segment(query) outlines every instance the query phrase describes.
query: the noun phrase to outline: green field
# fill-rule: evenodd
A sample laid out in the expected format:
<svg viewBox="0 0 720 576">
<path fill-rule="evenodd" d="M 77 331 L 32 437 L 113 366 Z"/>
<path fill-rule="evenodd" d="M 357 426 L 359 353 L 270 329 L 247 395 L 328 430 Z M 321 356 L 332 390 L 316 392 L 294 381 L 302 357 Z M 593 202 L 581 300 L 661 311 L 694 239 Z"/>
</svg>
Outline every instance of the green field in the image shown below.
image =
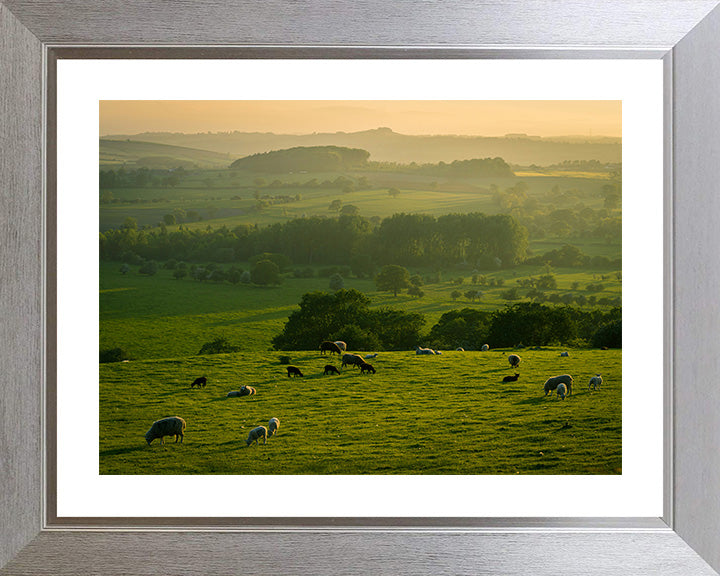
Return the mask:
<svg viewBox="0 0 720 576">
<path fill-rule="evenodd" d="M 621 351 L 572 350 L 569 357 L 560 357 L 559 349 L 517 351 L 522 357 L 518 382 L 502 383 L 502 377 L 511 373 L 507 349 L 484 352 L 445 352 L 440 356 L 417 356 L 412 352 L 381 352 L 372 362 L 378 373 L 361 376 L 356 368 L 345 368 L 339 376 L 322 376 L 325 363 L 340 364 L 337 358 L 324 358 L 317 352 L 291 352 L 292 362 L 303 370 L 305 378 L 287 378 L 277 352 L 242 352 L 234 354 L 100 364 L 100 474 L 621 474 Z M 154 420 L 175 414 L 188 422 L 184 443 L 146 444 L 144 434 Z M 543 395 L 542 384 L 547 377 L 568 372 L 575 377 L 575 393 L 564 401 Z M 246 447 L 245 440 L 250 429 L 267 423 L 272 416 L 280 419 L 280 432 L 265 445 Z M 226 398 L 226 393 L 244 385 L 256 386 L 257 395 L 240 398 Z M 603 374 L 604 384 L 600 391 L 588 391 L 587 382 L 596 372 Z M 189 389 L 190 381 L 205 374 L 209 382 L 205 389 Z"/>
</svg>

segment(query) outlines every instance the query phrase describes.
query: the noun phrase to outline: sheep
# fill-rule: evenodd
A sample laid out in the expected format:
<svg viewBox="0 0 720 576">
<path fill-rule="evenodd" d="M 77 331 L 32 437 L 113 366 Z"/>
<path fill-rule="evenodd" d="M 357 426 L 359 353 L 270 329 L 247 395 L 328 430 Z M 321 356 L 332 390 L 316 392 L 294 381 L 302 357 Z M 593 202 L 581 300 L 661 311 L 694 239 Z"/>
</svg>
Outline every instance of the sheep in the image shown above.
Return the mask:
<svg viewBox="0 0 720 576">
<path fill-rule="evenodd" d="M 489 345 L 487 344 L 483 344 L 481 347 L 481 351 L 488 351 L 489 349 Z"/>
<path fill-rule="evenodd" d="M 463 347 L 458 347 L 457 346 L 456 351 L 460 352 L 464 352 L 465 351 Z"/>
<path fill-rule="evenodd" d="M 342 362 L 341 367 L 345 367 L 349 365 L 358 366 L 365 362 L 361 356 L 353 354 L 344 354 L 342 357 Z"/>
<path fill-rule="evenodd" d="M 512 368 L 514 368 L 518 367 L 521 361 L 521 359 L 518 355 L 514 354 L 512 354 L 508 356 L 508 360 Z"/>
<path fill-rule="evenodd" d="M 294 377 L 298 376 L 303 377 L 303 375 L 299 368 L 298 368 L 294 366 L 288 366 L 287 369 L 287 376 L 290 377 Z"/>
<path fill-rule="evenodd" d="M 197 388 L 204 387 L 205 387 L 207 382 L 207 378 L 204 376 L 196 379 L 191 383 L 191 388 L 192 388 L 197 385 L 199 387 Z"/>
<path fill-rule="evenodd" d="M 248 447 L 254 442 L 259 446 L 259 439 L 263 438 L 264 444 L 266 444 L 268 431 L 265 426 L 258 426 L 250 431 L 247 439 L 246 443 Z"/>
<path fill-rule="evenodd" d="M 566 396 L 568 391 L 565 384 L 560 382 L 557 386 L 556 390 L 556 394 L 558 398 L 564 400 Z"/>
<path fill-rule="evenodd" d="M 242 386 L 239 392 L 240 392 L 239 396 L 253 395 L 256 394 L 256 390 L 254 387 L 248 386 Z"/>
<path fill-rule="evenodd" d="M 323 374 L 325 375 L 334 374 L 340 374 L 339 370 L 333 365 L 325 365 Z"/>
<path fill-rule="evenodd" d="M 174 416 L 165 418 L 155 421 L 145 435 L 146 440 L 149 446 L 153 440 L 159 438 L 161 439 L 161 445 L 164 445 L 164 436 L 175 436 L 175 442 L 177 443 L 179 437 L 181 444 L 183 441 L 186 424 L 185 420 L 179 417 Z"/>
<path fill-rule="evenodd" d="M 327 350 L 332 354 L 334 353 L 341 354 L 342 350 L 340 348 L 335 342 L 329 341 L 323 341 L 320 346 L 320 352 L 323 356 Z"/>
<path fill-rule="evenodd" d="M 506 376 L 503 378 L 503 382 L 513 382 L 518 380 L 520 375 L 518 374 L 520 373 L 515 373 L 515 375 L 513 376 Z"/>
<path fill-rule="evenodd" d="M 363 363 L 359 365 L 361 374 L 365 373 L 366 372 L 371 372 L 375 375 L 376 371 L 372 365 L 368 363 L 363 362 Z"/>
<path fill-rule="evenodd" d="M 569 352 L 565 351 L 564 351 L 560 353 L 560 357 L 569 357 Z"/>
<path fill-rule="evenodd" d="M 343 341 L 335 341 L 334 344 L 336 344 L 341 351 L 345 352 L 347 349 L 347 344 Z"/>
<path fill-rule="evenodd" d="M 597 375 L 590 378 L 589 383 L 588 389 L 590 389 L 597 390 L 600 386 L 602 384 L 603 380 L 600 374 L 597 374 Z"/>
<path fill-rule="evenodd" d="M 371 354 L 366 354 L 364 357 L 364 359 L 372 359 L 377 357 L 378 355 L 378 353 L 375 353 Z"/>
<path fill-rule="evenodd" d="M 268 429 L 268 437 L 272 437 L 275 433 L 276 434 L 280 426 L 280 422 L 278 418 L 274 417 L 269 420 Z"/>
<path fill-rule="evenodd" d="M 572 394 L 573 377 L 567 374 L 556 376 L 550 378 L 545 382 L 544 386 L 545 396 L 546 396 L 558 387 L 557 386 L 562 383 L 566 385 L 567 392 L 568 396 Z"/>
<path fill-rule="evenodd" d="M 433 350 L 429 348 L 422 348 L 416 345 L 415 349 L 416 351 L 416 355 L 433 355 L 437 353 Z"/>
</svg>

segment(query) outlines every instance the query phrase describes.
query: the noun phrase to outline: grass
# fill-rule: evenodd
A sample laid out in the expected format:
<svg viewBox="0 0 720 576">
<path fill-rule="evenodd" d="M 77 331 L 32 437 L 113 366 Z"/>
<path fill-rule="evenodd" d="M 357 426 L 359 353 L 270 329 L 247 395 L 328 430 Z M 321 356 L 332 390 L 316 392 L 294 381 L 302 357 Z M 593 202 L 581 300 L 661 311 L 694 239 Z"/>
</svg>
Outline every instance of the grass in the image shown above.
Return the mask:
<svg viewBox="0 0 720 576">
<path fill-rule="evenodd" d="M 278 353 L 251 352 L 100 365 L 100 474 L 621 474 L 621 351 L 572 350 L 569 357 L 560 357 L 559 349 L 519 350 L 522 360 L 518 382 L 502 383 L 502 377 L 513 372 L 507 361 L 508 350 L 481 352 L 444 352 L 442 356 L 417 356 L 411 352 L 384 352 L 372 361 L 378 373 L 361 376 L 355 368 L 344 368 L 340 376 L 322 376 L 325 363 L 340 364 L 337 358 L 322 357 L 316 352 L 285 352 L 303 371 L 305 378 L 287 378 Z M 145 445 L 144 434 L 154 420 L 171 415 L 182 416 L 187 422 L 185 442 Z M 550 376 L 570 372 L 575 378 L 575 393 L 564 401 L 543 396 L 542 383 Z M 264 445 L 247 448 L 244 441 L 251 428 L 266 424 L 272 416 L 281 419 L 280 431 Z M 241 398 L 225 398 L 226 393 L 245 384 L 255 386 L 258 394 Z M 600 391 L 588 391 L 586 382 L 598 371 L 606 381 Z M 209 381 L 205 389 L 189 389 L 190 381 L 203 374 Z"/>
</svg>

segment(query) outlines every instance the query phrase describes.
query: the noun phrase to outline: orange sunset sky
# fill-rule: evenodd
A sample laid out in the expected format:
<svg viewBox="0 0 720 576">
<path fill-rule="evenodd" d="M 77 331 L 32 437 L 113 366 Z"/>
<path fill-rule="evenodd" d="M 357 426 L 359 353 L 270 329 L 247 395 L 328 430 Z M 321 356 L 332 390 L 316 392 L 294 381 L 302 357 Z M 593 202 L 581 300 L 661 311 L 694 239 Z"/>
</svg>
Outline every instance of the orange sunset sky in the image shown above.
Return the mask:
<svg viewBox="0 0 720 576">
<path fill-rule="evenodd" d="M 270 132 L 286 134 L 306 134 L 316 132 L 353 132 L 385 127 L 404 134 L 443 134 L 501 136 L 510 133 L 522 133 L 538 136 L 583 135 L 621 137 L 621 101 L 366 101 L 299 101 L 263 100 L 259 101 L 100 101 L 100 135 L 121 134 L 135 134 L 143 132 Z"/>
</svg>

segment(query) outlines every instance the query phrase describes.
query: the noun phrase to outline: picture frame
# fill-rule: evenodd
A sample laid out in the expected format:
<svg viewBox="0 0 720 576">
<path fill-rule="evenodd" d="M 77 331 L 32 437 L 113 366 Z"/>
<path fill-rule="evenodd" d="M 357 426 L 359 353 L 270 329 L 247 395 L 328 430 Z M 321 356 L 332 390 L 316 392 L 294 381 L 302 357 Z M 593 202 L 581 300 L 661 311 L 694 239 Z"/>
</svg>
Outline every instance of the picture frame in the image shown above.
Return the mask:
<svg viewBox="0 0 720 576">
<path fill-rule="evenodd" d="M 1 253 L 2 362 L 7 384 L 0 403 L 0 574 L 161 573 L 438 573 L 522 574 L 530 564 L 535 574 L 715 574 L 720 567 L 720 497 L 720 455 L 716 449 L 720 390 L 713 386 L 717 341 L 714 332 L 720 310 L 715 299 L 720 273 L 711 256 L 720 238 L 713 216 L 718 206 L 713 186 L 720 176 L 713 149 L 720 124 L 718 44 L 720 13 L 717 0 L 618 1 L 598 6 L 591 2 L 458 1 L 451 4 L 403 2 L 396 5 L 311 2 L 305 5 L 215 0 L 198 5 L 77 0 L 37 4 L 29 0 L 0 1 L 0 78 L 10 80 L 0 83 L 2 160 L 0 173 Z M 54 217 L 45 192 L 54 188 L 53 70 L 57 58 L 230 58 L 644 58 L 663 59 L 665 70 L 665 349 L 665 511 L 662 518 L 539 518 L 281 519 L 262 519 L 242 524 L 198 518 L 175 523 L 150 519 L 129 524 L 101 519 L 89 526 L 53 517 L 53 458 L 48 452 L 54 423 L 52 398 L 46 395 L 46 376 L 53 370 L 53 262 L 45 243 L 54 237 Z"/>
</svg>

